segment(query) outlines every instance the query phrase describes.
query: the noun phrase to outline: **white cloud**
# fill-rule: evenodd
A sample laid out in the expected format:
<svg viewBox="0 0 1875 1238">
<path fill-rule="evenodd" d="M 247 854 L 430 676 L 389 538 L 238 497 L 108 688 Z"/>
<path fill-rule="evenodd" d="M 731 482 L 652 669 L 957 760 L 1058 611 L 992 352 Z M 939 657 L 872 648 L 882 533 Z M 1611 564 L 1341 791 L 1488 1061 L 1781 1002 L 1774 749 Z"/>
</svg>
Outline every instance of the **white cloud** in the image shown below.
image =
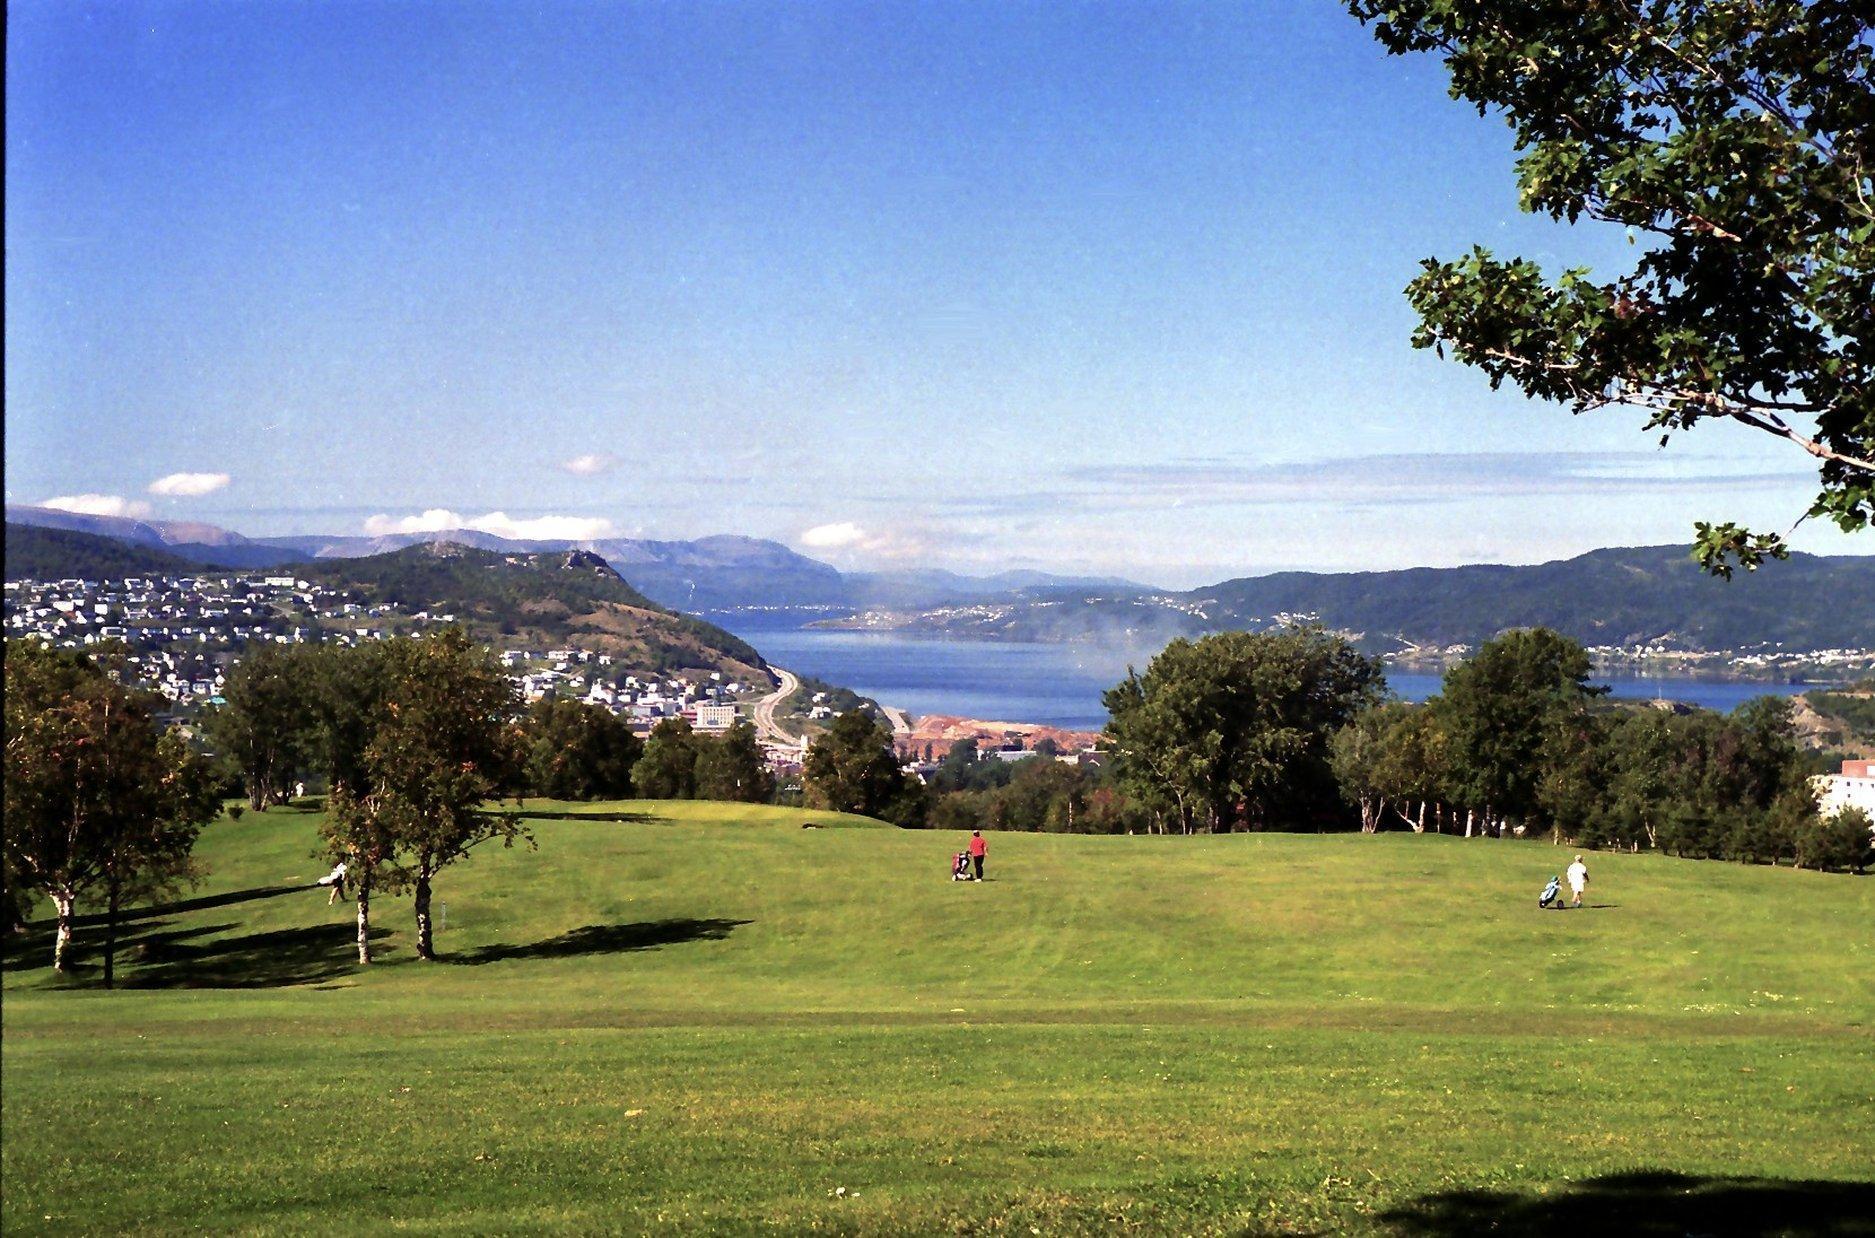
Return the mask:
<svg viewBox="0 0 1875 1238">
<path fill-rule="evenodd" d="M 563 462 L 559 467 L 565 472 L 578 476 L 593 476 L 609 472 L 618 467 L 621 462 L 619 458 L 609 453 L 588 453 L 576 456 Z"/>
<path fill-rule="evenodd" d="M 165 496 L 194 497 L 208 494 L 226 487 L 232 481 L 228 473 L 200 472 L 177 472 L 157 479 L 148 486 L 149 493 Z"/>
<path fill-rule="evenodd" d="M 1664 490 L 1786 490 L 1803 482 L 1803 470 L 1775 471 L 1741 467 L 1710 456 L 1675 455 L 1656 451 L 1433 452 L 1360 455 L 1274 463 L 1208 458 L 1145 464 L 1103 465 L 1069 471 L 1072 492 L 1032 490 L 1004 498 L 1007 506 L 1028 512 L 1058 508 L 1068 500 L 1114 507 L 1213 506 L 1219 507 L 1312 504 L 1465 502 L 1482 497 L 1548 495 L 1644 496 Z"/>
<path fill-rule="evenodd" d="M 127 500 L 121 496 L 87 493 L 48 498 L 39 503 L 42 507 L 78 514 L 115 517 L 138 518 L 148 516 L 152 511 L 150 503 L 138 500 Z"/>
<path fill-rule="evenodd" d="M 874 533 L 851 521 L 843 521 L 816 526 L 803 531 L 797 539 L 801 546 L 813 550 L 838 553 L 857 552 L 877 558 L 898 559 L 915 557 L 926 553 L 926 546 L 921 540 L 892 533 Z"/>
<path fill-rule="evenodd" d="M 417 516 L 396 517 L 382 514 L 370 516 L 364 523 L 364 533 L 374 536 L 471 530 L 513 540 L 557 540 L 586 541 L 613 536 L 616 528 L 611 520 L 597 517 L 551 516 L 517 519 L 500 510 L 471 518 L 448 509 L 429 509 Z"/>
<path fill-rule="evenodd" d="M 868 540 L 866 531 L 852 521 L 826 524 L 807 529 L 798 538 L 801 545 L 816 549 L 848 549 L 860 547 Z"/>
</svg>

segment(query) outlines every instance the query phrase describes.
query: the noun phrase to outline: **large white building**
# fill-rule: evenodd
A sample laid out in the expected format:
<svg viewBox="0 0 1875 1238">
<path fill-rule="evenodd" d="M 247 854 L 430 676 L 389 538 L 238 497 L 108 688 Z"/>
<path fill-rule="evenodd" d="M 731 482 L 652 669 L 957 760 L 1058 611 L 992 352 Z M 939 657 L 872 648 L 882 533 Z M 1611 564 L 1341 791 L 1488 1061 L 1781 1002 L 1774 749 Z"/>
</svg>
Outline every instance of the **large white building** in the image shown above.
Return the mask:
<svg viewBox="0 0 1875 1238">
<path fill-rule="evenodd" d="M 732 704 L 698 704 L 695 708 L 695 726 L 697 730 L 711 732 L 728 730 L 737 720 L 737 707 Z"/>
<path fill-rule="evenodd" d="M 1849 808 L 1860 808 L 1875 822 L 1875 763 L 1868 760 L 1844 760 L 1840 774 L 1822 776 L 1817 781 L 1819 810 L 1826 818 Z"/>
</svg>

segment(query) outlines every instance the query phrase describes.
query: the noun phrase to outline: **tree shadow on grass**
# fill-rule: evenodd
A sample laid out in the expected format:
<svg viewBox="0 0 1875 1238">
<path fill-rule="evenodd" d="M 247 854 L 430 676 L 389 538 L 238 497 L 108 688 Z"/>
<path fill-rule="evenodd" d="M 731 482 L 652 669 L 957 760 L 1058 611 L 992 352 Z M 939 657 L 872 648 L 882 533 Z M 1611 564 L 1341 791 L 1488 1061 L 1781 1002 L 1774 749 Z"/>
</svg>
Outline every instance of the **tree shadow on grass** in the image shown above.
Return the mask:
<svg viewBox="0 0 1875 1238">
<path fill-rule="evenodd" d="M 181 913 L 224 907 L 299 892 L 330 888 L 311 883 L 259 887 L 145 906 L 120 909 L 118 920 L 119 926 Z M 74 930 L 104 925 L 109 917 L 102 911 L 73 916 Z M 56 926 L 56 917 L 46 917 L 26 924 L 26 933 L 42 932 L 50 934 Z"/>
<path fill-rule="evenodd" d="M 673 918 L 664 920 L 610 925 L 590 925 L 530 944 L 498 943 L 451 957 L 449 961 L 466 965 L 478 965 L 501 961 L 558 958 L 646 950 L 693 941 L 726 939 L 736 928 L 751 922 L 746 920 Z"/>
<path fill-rule="evenodd" d="M 187 912 L 214 909 L 321 888 L 315 883 L 261 887 L 121 910 L 118 917 L 118 941 L 120 953 L 145 941 L 149 934 L 165 929 L 164 917 Z M 50 965 L 57 919 L 49 917 L 27 923 L 19 932 L 5 936 L 0 962 L 7 971 Z M 108 916 L 100 912 L 73 916 L 73 951 L 80 967 L 89 965 L 87 957 L 102 950 Z M 169 930 L 169 940 L 222 931 L 233 925 L 221 925 L 187 931 Z"/>
<path fill-rule="evenodd" d="M 232 923 L 199 925 L 172 929 L 167 921 L 147 922 L 138 925 L 120 926 L 117 947 L 120 967 L 130 961 L 135 952 L 146 949 L 165 949 L 188 940 L 226 931 L 234 927 Z M 9 939 L 5 948 L 5 969 L 9 971 L 51 969 L 54 934 L 50 927 L 30 929 Z M 74 929 L 68 962 L 69 975 L 75 982 L 102 973 L 105 933 L 101 926 L 81 926 Z"/>
<path fill-rule="evenodd" d="M 1487 1234 L 1551 1238 L 1558 1233 L 1616 1233 L 1644 1238 L 1685 1238 L 1689 1235 L 1733 1236 L 1778 1234 L 1793 1238 L 1867 1238 L 1875 1234 L 1875 1183 L 1695 1176 L 1663 1171 L 1648 1171 L 1589 1179 L 1547 1196 L 1485 1191 L 1453 1191 L 1424 1196 L 1379 1214 L 1387 1231 L 1407 1238 Z"/>
<path fill-rule="evenodd" d="M 230 989 L 272 988 L 325 981 L 351 972 L 355 964 L 356 928 L 348 922 L 217 937 L 239 927 L 233 922 L 173 927 L 170 921 L 146 921 L 121 927 L 117 945 L 118 987 L 136 989 L 217 988 Z M 75 930 L 67 982 L 89 988 L 103 974 L 104 930 L 100 925 L 87 925 Z M 7 945 L 7 969 L 43 969 L 50 975 L 52 934 L 49 930 L 22 936 Z M 373 929 L 373 941 L 390 935 L 389 929 Z"/>
<path fill-rule="evenodd" d="M 203 988 L 238 989 L 274 988 L 323 982 L 352 972 L 356 966 L 356 926 L 347 922 L 268 931 L 202 942 L 156 939 L 140 942 L 125 956 L 133 966 L 121 983 L 125 988 L 152 989 Z M 390 929 L 372 929 L 373 941 L 390 935 Z"/>
<path fill-rule="evenodd" d="M 609 823 L 671 823 L 669 818 L 641 811 L 605 811 L 585 812 L 545 809 L 538 810 L 518 809 L 500 809 L 491 811 L 490 815 L 519 820 L 540 820 Z"/>
</svg>

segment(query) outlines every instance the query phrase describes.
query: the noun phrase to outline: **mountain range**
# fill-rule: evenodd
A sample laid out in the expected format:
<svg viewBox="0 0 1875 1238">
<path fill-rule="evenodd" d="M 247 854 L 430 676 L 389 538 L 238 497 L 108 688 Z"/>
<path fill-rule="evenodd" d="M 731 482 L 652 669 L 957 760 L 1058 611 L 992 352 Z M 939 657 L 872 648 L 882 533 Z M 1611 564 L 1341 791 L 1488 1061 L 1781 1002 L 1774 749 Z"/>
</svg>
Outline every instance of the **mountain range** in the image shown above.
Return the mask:
<svg viewBox="0 0 1875 1238">
<path fill-rule="evenodd" d="M 1303 616 L 1353 634 L 1371 652 L 1413 657 L 1457 645 L 1475 646 L 1509 627 L 1544 625 L 1596 647 L 1652 646 L 1694 652 L 1875 650 L 1875 557 L 1798 555 L 1726 582 L 1704 574 L 1682 546 L 1603 549 L 1539 565 L 1482 565 L 1345 573 L 1286 572 L 1234 579 L 1192 590 L 1162 591 L 1120 580 L 1059 577 L 1029 572 L 975 578 L 941 571 L 846 573 L 771 541 L 730 535 L 682 541 L 519 542 L 471 531 L 366 537 L 308 535 L 254 539 L 208 525 L 86 516 L 40 508 L 9 508 L 8 570 L 13 576 L 14 521 L 93 533 L 152 552 L 219 566 L 253 567 L 360 559 L 445 540 L 500 555 L 585 553 L 599 556 L 650 603 L 691 613 L 761 608 L 823 611 L 822 625 L 968 639 L 1157 645 L 1175 637 L 1233 628 L 1260 628 Z M 40 547 L 35 562 L 48 572 L 60 562 L 56 548 Z"/>
<path fill-rule="evenodd" d="M 318 560 L 364 557 L 440 541 L 503 553 L 548 553 L 581 550 L 600 555 L 637 589 L 658 604 L 694 613 L 761 607 L 825 607 L 830 609 L 875 606 L 929 607 L 1027 592 L 1102 588 L 1143 589 L 1137 584 L 1112 578 L 1069 577 L 1025 571 L 978 578 L 939 570 L 858 573 L 844 572 L 771 540 L 725 534 L 686 541 L 614 538 L 585 541 L 507 539 L 470 529 L 371 536 L 309 534 L 254 538 L 208 524 L 91 515 L 33 506 L 6 507 L 6 522 L 88 533 L 163 551 L 200 565 L 240 569 L 257 569 Z"/>
<path fill-rule="evenodd" d="M 1875 650 L 1875 557 L 1798 555 L 1728 581 L 1706 575 L 1681 546 L 1604 549 L 1539 565 L 1482 565 L 1345 573 L 1287 572 L 1235 579 L 1184 592 L 1116 591 L 1017 599 L 969 607 L 877 609 L 816 625 L 988 640 L 1125 643 L 1154 647 L 1172 638 L 1228 629 L 1259 629 L 1302 617 L 1354 635 L 1367 651 L 1392 655 L 1432 654 L 1453 645 L 1475 646 L 1510 627 L 1547 626 L 1593 647 L 1655 646 L 1689 652 Z"/>
</svg>

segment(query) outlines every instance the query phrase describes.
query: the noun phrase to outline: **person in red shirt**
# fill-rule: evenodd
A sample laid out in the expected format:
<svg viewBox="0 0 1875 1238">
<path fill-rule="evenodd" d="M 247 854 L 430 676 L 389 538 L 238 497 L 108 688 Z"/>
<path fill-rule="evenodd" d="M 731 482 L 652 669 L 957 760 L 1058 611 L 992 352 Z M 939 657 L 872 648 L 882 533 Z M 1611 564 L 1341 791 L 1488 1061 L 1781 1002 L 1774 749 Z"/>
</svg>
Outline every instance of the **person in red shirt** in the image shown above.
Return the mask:
<svg viewBox="0 0 1875 1238">
<path fill-rule="evenodd" d="M 987 844 L 980 831 L 973 830 L 967 849 L 975 869 L 975 879 L 981 882 L 984 878 L 984 866 L 987 849 Z"/>
</svg>

